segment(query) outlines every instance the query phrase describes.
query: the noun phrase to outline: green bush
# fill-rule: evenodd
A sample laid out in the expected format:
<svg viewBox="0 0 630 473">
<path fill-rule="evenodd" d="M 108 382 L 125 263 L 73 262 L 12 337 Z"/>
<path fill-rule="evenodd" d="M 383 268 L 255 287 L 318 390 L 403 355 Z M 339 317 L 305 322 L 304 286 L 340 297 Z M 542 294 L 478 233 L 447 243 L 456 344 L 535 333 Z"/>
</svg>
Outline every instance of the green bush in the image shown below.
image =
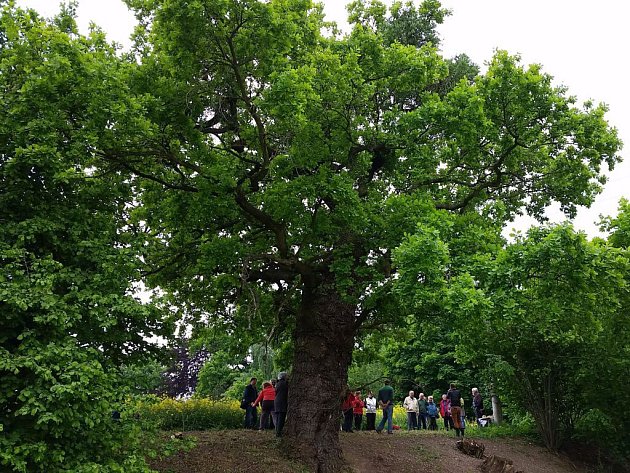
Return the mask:
<svg viewBox="0 0 630 473">
<path fill-rule="evenodd" d="M 580 444 L 593 447 L 594 455 L 600 462 L 604 460 L 614 463 L 628 464 L 630 459 L 630 438 L 627 436 L 619 436 L 619 432 L 623 431 L 624 427 L 619 418 L 612 417 L 605 412 L 599 409 L 591 409 L 578 419 L 572 439 Z"/>
<path fill-rule="evenodd" d="M 511 423 L 505 422 L 500 425 L 491 424 L 486 427 L 479 427 L 475 421 L 467 421 L 466 434 L 474 437 L 487 438 L 518 437 L 526 437 L 533 438 L 540 440 L 533 418 L 529 414 L 515 419 Z"/>
<path fill-rule="evenodd" d="M 239 401 L 225 400 L 218 401 L 206 399 L 195 398 L 187 400 L 161 399 L 147 397 L 136 405 L 137 412 L 145 422 L 154 423 L 162 430 L 179 430 L 183 431 L 221 429 L 236 429 L 242 427 L 244 412 L 239 406 Z"/>
</svg>

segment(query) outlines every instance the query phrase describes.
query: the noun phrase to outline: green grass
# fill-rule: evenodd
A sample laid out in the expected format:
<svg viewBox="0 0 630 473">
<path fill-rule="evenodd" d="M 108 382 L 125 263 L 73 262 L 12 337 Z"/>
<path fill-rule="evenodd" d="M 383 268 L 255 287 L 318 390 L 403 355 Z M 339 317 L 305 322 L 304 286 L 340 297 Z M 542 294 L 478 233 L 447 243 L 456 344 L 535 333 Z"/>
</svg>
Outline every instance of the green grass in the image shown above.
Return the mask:
<svg viewBox="0 0 630 473">
<path fill-rule="evenodd" d="M 523 437 L 537 439 L 538 435 L 533 425 L 526 424 L 514 425 L 505 423 L 500 425 L 490 425 L 486 427 L 480 427 L 472 422 L 467 424 L 466 435 L 475 438 L 496 438 Z"/>
<path fill-rule="evenodd" d="M 440 455 L 433 451 L 428 449 L 424 446 L 420 444 L 414 446 L 414 450 L 417 452 L 418 456 L 425 460 L 430 461 L 435 461 L 439 459 Z"/>
</svg>

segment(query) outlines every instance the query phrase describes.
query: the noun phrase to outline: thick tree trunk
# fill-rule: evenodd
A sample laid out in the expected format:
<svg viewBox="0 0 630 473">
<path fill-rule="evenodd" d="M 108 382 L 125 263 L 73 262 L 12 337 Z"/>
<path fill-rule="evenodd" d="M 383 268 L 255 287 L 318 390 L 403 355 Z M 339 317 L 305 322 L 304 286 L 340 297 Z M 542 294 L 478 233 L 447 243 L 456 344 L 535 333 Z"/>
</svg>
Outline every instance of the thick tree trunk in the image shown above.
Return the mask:
<svg viewBox="0 0 630 473">
<path fill-rule="evenodd" d="M 317 473 L 339 472 L 344 466 L 339 439 L 341 403 L 347 382 L 347 372 L 351 359 L 354 341 L 355 325 L 355 306 L 342 301 L 336 291 L 327 287 L 304 287 L 302 305 L 296 323 L 294 335 L 295 350 L 292 370 L 289 381 L 289 400 L 286 430 L 283 445 L 291 455 L 309 463 Z"/>
</svg>

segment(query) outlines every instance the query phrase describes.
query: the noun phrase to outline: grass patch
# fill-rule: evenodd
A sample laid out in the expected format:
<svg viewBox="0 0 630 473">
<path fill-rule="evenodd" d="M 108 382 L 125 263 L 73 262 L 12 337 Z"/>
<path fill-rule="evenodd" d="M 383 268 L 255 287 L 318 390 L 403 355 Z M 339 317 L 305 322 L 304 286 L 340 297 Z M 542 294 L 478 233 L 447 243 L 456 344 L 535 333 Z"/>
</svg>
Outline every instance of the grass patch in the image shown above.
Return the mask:
<svg viewBox="0 0 630 473">
<path fill-rule="evenodd" d="M 485 427 L 481 427 L 475 424 L 468 424 L 465 432 L 467 436 L 478 438 L 501 438 L 518 437 L 538 440 L 539 437 L 535 429 L 532 425 L 525 424 L 513 425 L 509 424 L 491 425 Z"/>
<path fill-rule="evenodd" d="M 413 448 L 420 458 L 427 461 L 435 461 L 439 459 L 440 455 L 434 451 L 429 449 L 422 445 L 418 444 L 413 446 Z"/>
</svg>

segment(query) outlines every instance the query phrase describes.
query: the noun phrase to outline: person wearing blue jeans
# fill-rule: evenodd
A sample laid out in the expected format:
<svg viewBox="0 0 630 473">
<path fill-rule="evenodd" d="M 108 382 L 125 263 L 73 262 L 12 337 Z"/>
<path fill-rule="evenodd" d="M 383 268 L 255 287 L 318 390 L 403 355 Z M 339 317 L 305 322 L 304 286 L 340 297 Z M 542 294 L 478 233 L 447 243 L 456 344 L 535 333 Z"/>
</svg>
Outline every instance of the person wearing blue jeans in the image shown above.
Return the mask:
<svg viewBox="0 0 630 473">
<path fill-rule="evenodd" d="M 393 434 L 393 402 L 394 393 L 389 380 L 386 379 L 384 383 L 385 385 L 379 390 L 377 400 L 378 405 L 381 407 L 383 413 L 383 417 L 376 430 L 377 433 L 381 433 L 387 421 L 387 430 L 388 434 Z"/>
<path fill-rule="evenodd" d="M 381 433 L 385 425 L 385 422 L 387 422 L 387 434 L 393 434 L 393 403 L 388 404 L 381 407 L 382 409 L 383 417 L 380 422 L 376 429 L 376 433 Z"/>
</svg>

